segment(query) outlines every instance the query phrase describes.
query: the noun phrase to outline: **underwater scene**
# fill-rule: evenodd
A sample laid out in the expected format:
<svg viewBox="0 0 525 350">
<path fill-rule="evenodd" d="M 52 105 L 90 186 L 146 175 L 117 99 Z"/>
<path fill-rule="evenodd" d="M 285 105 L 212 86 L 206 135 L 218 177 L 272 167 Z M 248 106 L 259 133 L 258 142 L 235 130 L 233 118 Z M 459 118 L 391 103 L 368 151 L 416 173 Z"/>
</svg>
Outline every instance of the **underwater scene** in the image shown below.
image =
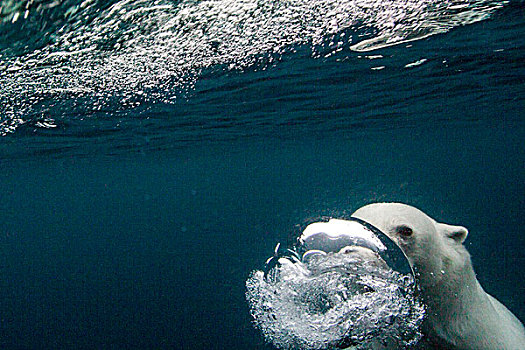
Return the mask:
<svg viewBox="0 0 525 350">
<path fill-rule="evenodd" d="M 475 276 L 485 291 L 506 306 L 520 321 L 525 321 L 525 60 L 525 1 L 477 0 L 0 0 L 0 348 L 11 349 L 286 349 L 379 348 L 355 343 L 387 335 L 396 341 L 389 348 L 414 348 L 424 336 L 425 309 L 414 297 L 413 270 L 402 278 L 377 256 L 375 264 L 358 264 L 370 256 L 370 250 L 298 246 L 310 223 L 348 218 L 359 208 L 374 202 L 402 202 L 418 208 L 439 222 L 467 227 L 468 235 L 450 237 L 461 241 L 471 255 Z M 362 298 L 362 304 L 346 303 L 351 293 Z M 298 295 L 305 297 L 300 307 L 290 302 Z M 340 301 L 343 306 L 331 315 L 329 308 Z"/>
</svg>

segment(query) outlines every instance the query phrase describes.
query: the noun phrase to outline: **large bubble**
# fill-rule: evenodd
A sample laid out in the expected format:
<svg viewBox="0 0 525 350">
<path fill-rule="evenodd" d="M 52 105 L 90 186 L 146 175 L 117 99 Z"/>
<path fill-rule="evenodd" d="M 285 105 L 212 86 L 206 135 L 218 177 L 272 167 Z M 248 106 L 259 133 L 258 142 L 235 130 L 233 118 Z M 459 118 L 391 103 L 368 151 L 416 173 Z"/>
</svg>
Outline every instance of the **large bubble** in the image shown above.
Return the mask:
<svg viewBox="0 0 525 350">
<path fill-rule="evenodd" d="M 425 313 L 424 307 L 417 297 L 417 288 L 412 274 L 405 274 L 392 270 L 379 254 L 370 249 L 359 246 L 348 246 L 336 252 L 305 254 L 301 257 L 293 255 L 277 258 L 268 271 L 253 271 L 246 283 L 247 290 L 246 295 L 255 325 L 263 334 L 266 340 L 281 349 L 328 349 L 354 347 L 354 349 L 391 349 L 408 348 L 415 345 L 421 337 L 419 329 Z"/>
</svg>

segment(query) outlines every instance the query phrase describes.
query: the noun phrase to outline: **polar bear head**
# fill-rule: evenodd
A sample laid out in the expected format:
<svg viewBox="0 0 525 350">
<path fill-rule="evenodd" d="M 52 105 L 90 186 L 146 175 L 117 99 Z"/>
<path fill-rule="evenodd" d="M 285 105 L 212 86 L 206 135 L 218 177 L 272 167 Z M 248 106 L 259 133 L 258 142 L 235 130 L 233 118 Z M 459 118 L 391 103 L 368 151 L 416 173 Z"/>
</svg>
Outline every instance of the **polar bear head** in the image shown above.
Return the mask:
<svg viewBox="0 0 525 350">
<path fill-rule="evenodd" d="M 395 203 L 376 203 L 362 207 L 351 215 L 373 225 L 390 237 L 405 253 L 416 274 L 421 286 L 435 285 L 445 279 L 447 284 L 453 283 L 456 275 L 459 279 L 462 274 L 461 270 L 471 267 L 469 254 L 463 245 L 468 233 L 467 229 L 461 226 L 449 225 L 437 222 L 418 209 L 405 204 Z M 457 283 L 462 283 L 458 279 Z"/>
<path fill-rule="evenodd" d="M 438 223 L 421 211 L 408 205 L 396 203 L 378 203 L 365 206 L 357 210 L 353 216 L 372 224 L 391 238 L 403 250 L 414 270 L 416 279 L 421 290 L 421 295 L 427 307 L 426 318 L 422 326 L 423 331 L 431 348 L 464 349 L 523 349 L 525 342 L 525 329 L 519 320 L 502 304 L 485 292 L 477 280 L 472 265 L 469 254 L 463 244 L 468 232 L 464 227 Z"/>
</svg>

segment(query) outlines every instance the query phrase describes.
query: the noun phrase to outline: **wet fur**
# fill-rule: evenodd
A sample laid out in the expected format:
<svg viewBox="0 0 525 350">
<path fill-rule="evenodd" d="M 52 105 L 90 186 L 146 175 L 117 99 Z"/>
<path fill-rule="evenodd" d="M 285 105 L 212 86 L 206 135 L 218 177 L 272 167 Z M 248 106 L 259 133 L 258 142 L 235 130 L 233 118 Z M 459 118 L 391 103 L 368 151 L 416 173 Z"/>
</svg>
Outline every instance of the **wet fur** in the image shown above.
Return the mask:
<svg viewBox="0 0 525 350">
<path fill-rule="evenodd" d="M 427 307 L 427 313 L 422 328 L 426 338 L 424 342 L 426 347 L 435 349 L 474 350 L 525 350 L 525 329 L 519 320 L 501 303 L 485 292 L 477 280 L 471 262 L 470 255 L 462 243 L 468 234 L 467 230 L 460 226 L 455 226 L 438 223 L 419 210 L 407 205 L 396 203 L 378 203 L 366 206 L 356 211 L 353 215 L 368 222 L 382 230 L 400 246 L 408 257 L 420 286 L 423 299 Z M 414 233 L 409 237 L 402 236 L 397 233 L 399 226 L 410 226 Z"/>
</svg>

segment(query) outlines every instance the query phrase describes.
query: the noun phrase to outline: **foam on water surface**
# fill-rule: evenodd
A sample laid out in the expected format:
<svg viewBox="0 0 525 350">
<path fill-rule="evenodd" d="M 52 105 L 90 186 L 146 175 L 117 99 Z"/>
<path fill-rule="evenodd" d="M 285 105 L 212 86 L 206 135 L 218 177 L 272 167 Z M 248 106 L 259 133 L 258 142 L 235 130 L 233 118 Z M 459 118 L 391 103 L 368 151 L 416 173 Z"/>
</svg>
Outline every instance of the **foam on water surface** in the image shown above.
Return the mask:
<svg viewBox="0 0 525 350">
<path fill-rule="evenodd" d="M 81 109 L 80 119 L 89 118 L 89 113 L 99 113 L 109 110 L 113 113 L 151 103 L 173 103 L 181 91 L 191 88 L 203 70 L 215 67 L 228 70 L 250 67 L 266 68 L 276 63 L 285 54 L 294 52 L 298 46 L 309 46 L 313 57 L 326 57 L 343 50 L 368 51 L 445 32 L 452 28 L 485 19 L 506 2 L 483 0 L 432 1 L 424 0 L 387 1 L 381 0 L 322 0 L 308 1 L 216 0 L 194 1 L 145 0 L 102 2 L 93 0 L 77 1 L 20 1 L 2 0 L 1 4 L 0 28 L 8 44 L 0 49 L 0 136 L 12 132 L 20 125 L 31 121 L 43 128 L 52 128 L 62 112 L 56 105 L 57 100 L 66 101 L 63 114 Z M 20 37 L 20 32 L 30 32 L 30 37 Z"/>
</svg>

